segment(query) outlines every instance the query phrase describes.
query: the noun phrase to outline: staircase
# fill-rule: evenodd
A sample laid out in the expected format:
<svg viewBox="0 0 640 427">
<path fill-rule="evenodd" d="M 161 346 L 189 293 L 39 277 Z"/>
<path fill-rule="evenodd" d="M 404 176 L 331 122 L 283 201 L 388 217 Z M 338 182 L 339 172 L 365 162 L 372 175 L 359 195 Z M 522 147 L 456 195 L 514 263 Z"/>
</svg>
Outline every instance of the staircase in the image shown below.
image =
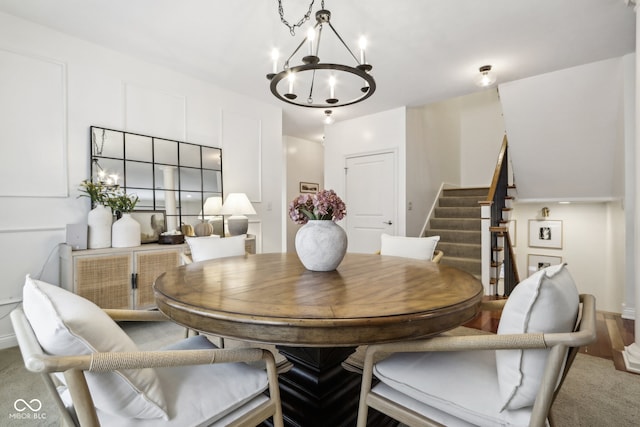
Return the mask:
<svg viewBox="0 0 640 427">
<path fill-rule="evenodd" d="M 457 189 L 444 189 L 437 206 L 425 232 L 425 236 L 440 235 L 440 240 L 436 248 L 445 252 L 440 264 L 452 266 L 468 272 L 480 279 L 481 273 L 481 218 L 479 201 L 486 200 L 489 188 L 461 188 Z"/>
</svg>

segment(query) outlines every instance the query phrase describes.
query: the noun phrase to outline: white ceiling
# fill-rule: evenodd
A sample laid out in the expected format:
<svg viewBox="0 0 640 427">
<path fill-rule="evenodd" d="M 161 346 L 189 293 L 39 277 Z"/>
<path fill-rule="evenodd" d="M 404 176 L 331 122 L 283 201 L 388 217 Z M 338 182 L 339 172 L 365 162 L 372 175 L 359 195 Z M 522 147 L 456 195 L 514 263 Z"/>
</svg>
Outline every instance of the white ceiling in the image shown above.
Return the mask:
<svg viewBox="0 0 640 427">
<path fill-rule="evenodd" d="M 360 36 L 365 35 L 368 40 L 367 59 L 373 66 L 372 74 L 377 81 L 377 92 L 365 102 L 335 110 L 334 117 L 338 121 L 402 106 L 417 106 L 471 93 L 480 89 L 474 86 L 473 79 L 481 65 L 492 64 L 501 83 L 635 52 L 635 12 L 621 0 L 326 0 L 325 5 L 332 13 L 332 24 L 351 48 L 355 50 Z M 319 141 L 323 132 L 323 110 L 290 106 L 279 101 L 271 95 L 265 74 L 271 71 L 270 51 L 276 46 L 287 56 L 302 39 L 302 30 L 294 39 L 280 22 L 277 0 L 0 0 L 0 11 L 8 13 L 197 77 L 235 92 L 247 95 L 283 107 L 283 131 L 288 135 Z M 285 19 L 296 23 L 308 9 L 308 0 L 283 0 Z M 320 8 L 321 0 L 315 0 L 313 12 Z"/>
</svg>

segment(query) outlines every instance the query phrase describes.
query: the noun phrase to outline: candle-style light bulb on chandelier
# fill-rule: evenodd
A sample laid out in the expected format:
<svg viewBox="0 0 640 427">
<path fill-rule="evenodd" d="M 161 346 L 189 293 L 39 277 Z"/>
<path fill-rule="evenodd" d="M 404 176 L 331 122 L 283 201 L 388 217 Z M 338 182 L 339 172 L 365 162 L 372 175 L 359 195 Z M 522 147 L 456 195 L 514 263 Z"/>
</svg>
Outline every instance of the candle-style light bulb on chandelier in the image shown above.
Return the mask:
<svg viewBox="0 0 640 427">
<path fill-rule="evenodd" d="M 334 108 L 358 103 L 370 97 L 376 91 L 376 83 L 370 72 L 373 66 L 365 61 L 366 40 L 362 37 L 359 42 L 360 52 L 359 58 L 355 56 L 331 23 L 331 12 L 324 7 L 324 0 L 321 1 L 321 9 L 315 13 L 316 23 L 307 32 L 305 37 L 289 57 L 284 61 L 282 68 L 278 68 L 279 54 L 276 50 L 272 51 L 273 71 L 266 76 L 271 81 L 270 89 L 274 96 L 283 101 L 295 105 L 313 108 Z M 338 41 L 346 50 L 346 59 L 350 58 L 354 59 L 354 65 L 347 65 L 336 62 L 322 62 L 319 54 L 323 30 L 326 26 L 330 29 Z M 289 28 L 291 35 L 295 37 L 295 29 L 301 27 L 310 17 L 314 1 L 312 0 L 307 13 L 297 23 L 292 25 L 285 19 L 281 0 L 279 0 L 279 11 L 281 22 Z M 299 65 L 291 65 L 297 55 L 301 62 Z"/>
</svg>

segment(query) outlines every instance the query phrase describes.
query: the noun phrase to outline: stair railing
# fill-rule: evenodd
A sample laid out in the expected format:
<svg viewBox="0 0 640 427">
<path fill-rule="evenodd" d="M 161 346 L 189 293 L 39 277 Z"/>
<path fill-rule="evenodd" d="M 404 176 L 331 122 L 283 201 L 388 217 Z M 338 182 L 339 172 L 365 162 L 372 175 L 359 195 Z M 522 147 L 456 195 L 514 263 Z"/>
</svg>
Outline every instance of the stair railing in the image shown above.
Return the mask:
<svg viewBox="0 0 640 427">
<path fill-rule="evenodd" d="M 482 270 L 481 278 L 485 291 L 485 295 L 503 295 L 508 296 L 519 281 L 519 277 L 510 237 L 508 223 L 510 219 L 512 198 L 509 193 L 511 187 L 509 177 L 508 141 L 505 134 L 499 155 L 487 199 L 480 203 L 481 207 Z"/>
</svg>

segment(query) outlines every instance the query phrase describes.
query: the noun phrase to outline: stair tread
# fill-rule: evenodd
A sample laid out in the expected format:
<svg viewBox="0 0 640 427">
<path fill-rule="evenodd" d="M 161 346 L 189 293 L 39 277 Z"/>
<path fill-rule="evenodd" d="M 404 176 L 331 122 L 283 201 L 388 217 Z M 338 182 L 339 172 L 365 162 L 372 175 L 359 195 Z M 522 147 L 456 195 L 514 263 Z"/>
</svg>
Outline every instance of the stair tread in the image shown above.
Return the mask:
<svg viewBox="0 0 640 427">
<path fill-rule="evenodd" d="M 444 232 L 455 232 L 474 233 L 478 234 L 482 231 L 476 230 L 462 230 L 454 229 L 456 230 L 448 229 L 428 229 L 428 231 L 433 232 L 443 231 Z"/>
<path fill-rule="evenodd" d="M 460 257 L 456 257 L 448 256 L 445 254 L 442 258 L 442 260 L 453 260 L 467 262 L 476 263 L 480 264 L 481 260 L 474 258 Z"/>
<path fill-rule="evenodd" d="M 438 245 L 444 244 L 448 245 L 465 246 L 476 248 L 481 247 L 481 244 L 473 243 L 453 242 L 438 242 Z"/>
<path fill-rule="evenodd" d="M 462 217 L 453 217 L 439 218 L 437 217 L 432 219 L 443 221 L 471 221 L 480 222 L 482 218 Z"/>
<path fill-rule="evenodd" d="M 479 278 L 482 261 L 480 254 L 482 247 L 480 240 L 481 236 L 481 203 L 486 200 L 489 191 L 489 187 L 470 187 L 466 188 L 453 188 L 445 189 L 440 196 L 425 234 L 427 236 L 440 235 L 439 247 L 444 253 L 442 260 L 443 264 L 462 269 Z"/>
</svg>

